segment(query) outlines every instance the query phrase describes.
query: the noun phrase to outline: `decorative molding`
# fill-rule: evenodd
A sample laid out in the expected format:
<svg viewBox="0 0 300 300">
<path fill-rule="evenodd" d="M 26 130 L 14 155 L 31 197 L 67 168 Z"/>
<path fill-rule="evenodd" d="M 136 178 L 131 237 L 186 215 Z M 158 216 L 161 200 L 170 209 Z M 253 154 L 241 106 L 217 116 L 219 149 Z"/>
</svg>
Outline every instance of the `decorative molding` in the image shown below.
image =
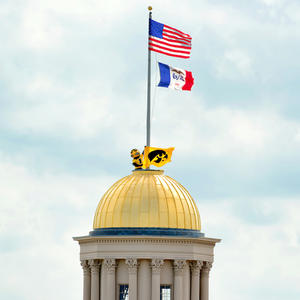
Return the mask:
<svg viewBox="0 0 300 300">
<path fill-rule="evenodd" d="M 135 242 L 144 243 L 162 243 L 166 244 L 170 243 L 181 244 L 196 244 L 209 245 L 213 246 L 217 243 L 221 242 L 221 239 L 212 238 L 204 237 L 197 238 L 183 237 L 167 236 L 163 238 L 162 237 L 144 236 L 138 236 L 140 237 L 132 236 L 101 236 L 103 237 L 95 236 L 83 236 L 79 237 L 73 237 L 73 240 L 77 241 L 81 244 L 90 243 L 120 243 L 126 242 L 127 243 L 137 243 Z"/>
<path fill-rule="evenodd" d="M 212 262 L 205 261 L 202 268 L 201 273 L 208 276 L 210 271 L 212 267 L 213 262 L 212 264 Z"/>
<path fill-rule="evenodd" d="M 136 274 L 137 272 L 138 262 L 136 258 L 127 258 L 125 261 L 125 262 L 128 266 L 128 270 L 129 274 Z"/>
<path fill-rule="evenodd" d="M 83 270 L 84 276 L 90 276 L 91 274 L 91 270 L 89 266 L 88 260 L 81 260 L 80 264 L 81 264 Z"/>
<path fill-rule="evenodd" d="M 91 259 L 88 261 L 91 271 L 92 274 L 99 274 L 100 267 L 101 263 L 99 259 Z"/>
<path fill-rule="evenodd" d="M 203 261 L 197 260 L 198 261 L 194 261 L 190 262 L 191 272 L 192 270 L 192 276 L 198 276 L 200 275 L 200 271 L 203 265 Z"/>
<path fill-rule="evenodd" d="M 109 273 L 111 273 L 115 272 L 116 264 L 116 260 L 112 258 L 105 258 L 103 262 L 103 264 L 106 269 Z"/>
<path fill-rule="evenodd" d="M 148 244 L 154 244 L 152 243 L 159 244 L 182 244 L 186 245 L 189 244 L 198 243 L 197 241 L 193 240 L 179 240 L 159 239 L 140 239 L 134 238 L 136 239 L 127 239 L 123 238 L 125 239 L 106 239 L 96 240 L 97 243 L 102 244 L 117 244 L 115 243 L 123 244 L 125 243 L 130 244 L 134 244 L 138 243 L 139 244 L 143 243 Z M 89 241 L 87 242 L 82 242 L 82 244 L 91 242 Z"/>
<path fill-rule="evenodd" d="M 164 263 L 164 260 L 163 259 L 155 258 L 156 259 L 152 259 L 151 264 L 152 269 L 152 273 L 160 273 L 161 268 Z"/>
<path fill-rule="evenodd" d="M 176 274 L 180 274 L 184 271 L 183 270 L 187 264 L 187 261 L 186 260 L 178 259 L 173 261 L 174 270 Z"/>
</svg>

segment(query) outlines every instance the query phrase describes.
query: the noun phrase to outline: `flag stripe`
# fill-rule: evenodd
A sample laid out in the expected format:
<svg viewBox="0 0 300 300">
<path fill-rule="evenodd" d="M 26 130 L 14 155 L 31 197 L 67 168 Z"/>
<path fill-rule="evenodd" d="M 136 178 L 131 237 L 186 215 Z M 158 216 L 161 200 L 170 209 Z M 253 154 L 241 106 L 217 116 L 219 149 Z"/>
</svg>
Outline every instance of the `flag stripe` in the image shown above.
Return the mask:
<svg viewBox="0 0 300 300">
<path fill-rule="evenodd" d="M 150 19 L 149 22 L 150 25 L 149 30 L 149 50 L 164 54 L 171 56 L 182 58 L 189 58 L 191 51 L 191 39 L 192 39 L 190 35 L 186 34 L 179 30 L 171 27 L 167 25 L 160 23 Z"/>
<path fill-rule="evenodd" d="M 191 89 L 194 83 L 194 78 L 192 76 L 192 72 L 188 71 L 186 71 L 186 77 L 185 81 L 186 80 L 185 84 L 182 88 L 182 90 L 186 90 L 191 91 Z"/>
<path fill-rule="evenodd" d="M 164 50 L 172 51 L 176 53 L 189 54 L 190 52 L 191 51 L 186 51 L 178 50 L 176 46 L 176 49 L 162 46 L 160 44 L 156 44 L 151 42 L 148 44 L 151 46 L 157 47 Z"/>
<path fill-rule="evenodd" d="M 175 41 L 187 43 L 188 45 L 192 45 L 190 44 L 192 43 L 184 39 L 174 38 L 174 37 L 167 34 L 163 33 L 163 38 L 167 37 L 168 38 L 173 39 Z"/>
<path fill-rule="evenodd" d="M 186 34 L 181 31 L 170 26 L 164 24 L 164 28 L 165 27 L 172 30 L 184 35 L 188 36 L 186 37 L 192 37 L 188 34 Z"/>
<path fill-rule="evenodd" d="M 164 29 L 163 33 L 163 37 L 165 36 L 170 38 L 173 39 L 180 41 L 183 41 L 187 43 L 191 43 L 191 40 L 183 38 L 184 37 L 178 37 L 174 35 L 168 33 L 164 33 L 166 32 Z"/>
<path fill-rule="evenodd" d="M 148 43 L 151 43 L 152 42 L 154 45 L 157 41 L 157 43 L 172 47 L 180 48 L 185 49 L 191 49 L 191 47 L 189 46 L 184 45 L 184 46 L 176 44 L 171 42 L 172 43 L 168 42 L 158 41 L 155 39 L 151 37 L 149 39 L 151 42 Z"/>
<path fill-rule="evenodd" d="M 164 37 L 163 36 L 163 40 L 168 41 L 173 43 L 177 43 L 178 44 L 191 46 L 191 43 L 184 41 L 178 41 L 178 39 L 172 39 Z"/>
<path fill-rule="evenodd" d="M 149 47 L 149 50 L 154 51 L 159 53 L 168 55 L 174 57 L 188 59 L 189 57 L 190 56 L 178 55 L 170 53 L 167 51 L 163 51 L 159 50 L 154 47 Z"/>
<path fill-rule="evenodd" d="M 174 52 L 181 51 L 179 52 L 183 51 L 187 53 L 188 54 L 190 53 L 190 49 L 180 48 L 172 46 L 167 46 L 160 43 L 155 42 L 151 41 L 150 40 L 149 45 L 157 46 L 158 47 L 162 47 L 166 48 L 166 50 L 172 51 Z"/>
<path fill-rule="evenodd" d="M 163 29 L 163 33 L 166 33 L 172 35 L 172 36 L 188 40 L 189 41 L 192 39 L 188 37 L 187 37 L 184 35 L 179 34 L 175 32 L 165 29 Z"/>
<path fill-rule="evenodd" d="M 182 53 L 178 53 L 173 51 L 164 50 L 160 48 L 156 47 L 152 45 L 148 47 L 152 49 L 149 50 L 158 50 L 155 52 L 164 53 L 164 52 L 168 55 L 172 56 L 176 55 L 174 56 L 178 55 L 178 57 L 189 58 L 189 55 L 187 54 Z"/>
<path fill-rule="evenodd" d="M 192 39 L 183 35 L 177 33 L 166 29 L 164 29 L 163 32 L 163 34 L 168 34 L 174 37 L 174 38 L 178 38 L 183 39 L 187 41 L 191 41 Z"/>
<path fill-rule="evenodd" d="M 160 81 L 158 85 L 158 86 L 163 87 L 164 87 L 168 88 L 171 80 L 170 75 L 170 69 L 168 65 L 158 62 L 160 71 Z"/>
</svg>

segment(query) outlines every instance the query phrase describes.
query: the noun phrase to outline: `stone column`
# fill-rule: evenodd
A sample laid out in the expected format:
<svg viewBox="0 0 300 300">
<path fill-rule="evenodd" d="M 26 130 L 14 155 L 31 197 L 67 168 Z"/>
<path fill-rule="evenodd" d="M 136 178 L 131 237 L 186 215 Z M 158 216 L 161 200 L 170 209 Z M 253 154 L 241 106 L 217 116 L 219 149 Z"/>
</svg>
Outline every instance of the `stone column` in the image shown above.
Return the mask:
<svg viewBox="0 0 300 300">
<path fill-rule="evenodd" d="M 142 261 L 141 259 L 139 263 L 138 276 L 138 299 L 147 300 L 151 300 L 151 271 L 149 263 L 149 261 L 144 259 Z"/>
<path fill-rule="evenodd" d="M 81 265 L 83 269 L 83 300 L 91 300 L 91 271 L 87 260 L 82 260 L 81 263 Z"/>
<path fill-rule="evenodd" d="M 100 296 L 100 290 L 99 285 L 100 281 L 99 277 L 100 269 L 100 260 L 96 259 L 91 259 L 93 260 L 89 260 L 89 264 L 91 269 L 91 300 L 99 300 Z"/>
<path fill-rule="evenodd" d="M 163 265 L 164 261 L 161 259 L 152 259 L 151 263 L 152 271 L 152 288 L 151 299 L 154 300 L 160 300 L 160 274 L 161 266 Z"/>
<path fill-rule="evenodd" d="M 138 267 L 137 259 L 133 258 L 127 258 L 125 261 L 125 262 L 128 266 L 129 282 L 129 299 L 132 300 L 137 300 L 137 265 Z"/>
<path fill-rule="evenodd" d="M 200 271 L 202 267 L 203 263 L 202 261 L 194 261 L 190 263 L 191 271 L 191 300 L 199 300 L 200 298 Z"/>
<path fill-rule="evenodd" d="M 174 300 L 182 300 L 183 298 L 183 271 L 186 265 L 186 260 L 174 260 L 173 264 L 174 266 Z"/>
<path fill-rule="evenodd" d="M 103 266 L 105 267 L 106 271 L 106 292 L 105 290 L 106 299 L 102 299 L 105 300 L 115 300 L 115 293 L 116 289 L 115 282 L 115 276 L 116 260 L 111 258 L 105 258 L 103 262 Z"/>
<path fill-rule="evenodd" d="M 190 272 L 190 264 L 189 266 L 188 262 L 183 270 L 183 299 L 187 299 L 190 300 L 191 295 L 190 294 L 191 279 Z"/>
<path fill-rule="evenodd" d="M 105 300 L 106 298 L 106 290 L 107 282 L 106 269 L 103 265 L 102 263 L 102 267 L 100 271 L 100 279 L 101 277 L 100 284 L 100 298 L 101 300 Z"/>
<path fill-rule="evenodd" d="M 212 262 L 204 262 L 201 272 L 200 283 L 200 288 L 201 300 L 209 300 L 209 273 L 212 266 Z"/>
</svg>

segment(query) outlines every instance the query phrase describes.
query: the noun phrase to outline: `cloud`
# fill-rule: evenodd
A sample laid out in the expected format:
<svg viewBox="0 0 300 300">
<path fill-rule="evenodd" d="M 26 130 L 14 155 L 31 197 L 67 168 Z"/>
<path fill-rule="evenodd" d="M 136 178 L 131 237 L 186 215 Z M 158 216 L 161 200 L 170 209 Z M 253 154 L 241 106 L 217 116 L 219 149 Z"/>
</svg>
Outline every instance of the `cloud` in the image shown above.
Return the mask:
<svg viewBox="0 0 300 300">
<path fill-rule="evenodd" d="M 233 50 L 225 52 L 224 56 L 216 66 L 217 72 L 218 75 L 227 79 L 234 79 L 238 80 L 242 77 L 248 77 L 252 75 L 253 77 L 253 72 L 251 66 L 251 60 L 249 56 L 245 53 L 242 51 L 238 49 L 233 49 Z"/>
<path fill-rule="evenodd" d="M 0 191 L 1 204 L 0 223 L 1 281 L 1 294 L 10 299 L 39 299 L 42 292 L 44 299 L 52 299 L 57 296 L 58 289 L 60 298 L 71 297 L 79 300 L 81 293 L 81 270 L 79 263 L 78 248 L 71 238 L 75 235 L 86 235 L 92 228 L 92 219 L 98 200 L 107 188 L 117 178 L 111 178 L 105 174 L 89 178 L 67 174 L 37 174 L 28 170 L 21 165 L 15 163 L 1 155 L 0 160 Z"/>
<path fill-rule="evenodd" d="M 92 219 L 98 199 L 114 181 L 131 171 L 129 152 L 132 147 L 143 148 L 145 141 L 147 42 L 147 2 L 134 1 L 129 4 L 121 1 L 72 1 L 68 0 L 40 1 L 29 0 L 17 3 L 5 1 L 0 4 L 0 14 L 4 24 L 0 29 L 0 135 L 1 263 L 2 269 L 1 290 L 7 299 L 39 299 L 42 292 L 45 299 L 62 298 L 81 299 L 81 273 L 78 257 L 78 248 L 70 238 L 74 235 L 85 235 L 91 229 Z M 188 32 L 193 36 L 192 58 L 187 61 L 153 55 L 153 81 L 155 76 L 155 59 L 193 71 L 195 82 L 192 93 L 181 93 L 164 89 L 153 89 L 152 145 L 175 146 L 173 162 L 166 166 L 167 173 L 182 182 L 198 200 L 204 231 L 208 236 L 221 237 L 223 241 L 216 249 L 216 262 L 212 272 L 212 299 L 282 299 L 288 294 L 291 299 L 298 299 L 299 224 L 297 214 L 299 207 L 299 188 L 300 106 L 297 96 L 299 92 L 299 28 L 296 1 L 268 0 L 244 3 L 236 0 L 188 2 L 166 0 L 152 2 L 154 19 Z"/>
<path fill-rule="evenodd" d="M 59 22 L 55 15 L 47 13 L 45 10 L 40 7 L 32 6 L 33 7 L 28 6 L 23 12 L 22 19 L 20 26 L 20 38 L 22 39 L 25 46 L 34 50 L 44 50 L 49 48 L 54 49 L 60 46 L 63 42 L 63 26 Z"/>
<path fill-rule="evenodd" d="M 198 204 L 202 218 L 203 232 L 209 232 L 206 236 L 218 237 L 223 239 L 221 243 L 216 245 L 216 254 L 211 276 L 211 291 L 213 299 L 240 299 L 242 291 L 243 299 L 266 298 L 273 300 L 282 298 L 283 293 L 288 291 L 289 299 L 296 299 L 300 291 L 297 284 L 300 278 L 297 266 L 300 262 L 299 252 L 300 248 L 300 242 L 299 219 L 295 213 L 300 207 L 297 199 L 276 199 L 266 198 L 255 200 L 257 210 L 261 210 L 265 214 L 275 214 L 280 216 L 272 222 L 263 224 L 254 220 L 250 223 L 245 222 L 244 214 L 248 211 L 242 211 L 242 215 L 237 213 L 234 202 L 230 199 L 220 200 L 217 207 L 213 204 Z M 250 199 L 240 199 L 242 205 Z"/>
</svg>

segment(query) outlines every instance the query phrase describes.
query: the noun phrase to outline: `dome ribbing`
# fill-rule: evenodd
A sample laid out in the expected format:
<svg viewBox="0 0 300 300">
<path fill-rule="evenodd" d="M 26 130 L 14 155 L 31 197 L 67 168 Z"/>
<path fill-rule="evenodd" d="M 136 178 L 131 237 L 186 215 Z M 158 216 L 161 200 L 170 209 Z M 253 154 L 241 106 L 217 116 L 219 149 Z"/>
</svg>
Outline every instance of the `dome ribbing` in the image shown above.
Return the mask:
<svg viewBox="0 0 300 300">
<path fill-rule="evenodd" d="M 133 171 L 132 174 L 121 179 L 111 186 L 100 201 L 96 210 L 93 227 L 94 229 L 111 228 L 161 228 L 184 229 L 195 230 L 200 231 L 201 227 L 200 222 L 200 216 L 194 201 L 187 190 L 179 183 L 170 177 L 163 174 L 161 170 L 149 170 L 145 171 Z"/>
</svg>

